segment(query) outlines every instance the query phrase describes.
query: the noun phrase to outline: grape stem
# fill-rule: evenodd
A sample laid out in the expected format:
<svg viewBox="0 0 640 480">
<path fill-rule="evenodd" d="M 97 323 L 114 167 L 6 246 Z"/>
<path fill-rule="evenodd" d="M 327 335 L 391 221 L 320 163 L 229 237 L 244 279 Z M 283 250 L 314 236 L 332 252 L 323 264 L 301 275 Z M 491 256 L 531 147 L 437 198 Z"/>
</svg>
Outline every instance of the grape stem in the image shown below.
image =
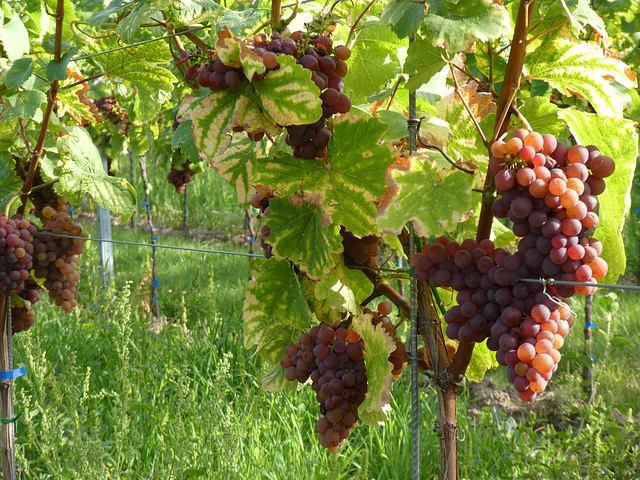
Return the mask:
<svg viewBox="0 0 640 480">
<path fill-rule="evenodd" d="M 467 174 L 473 175 L 476 173 L 472 170 L 467 169 L 462 167 L 456 163 L 439 147 L 435 145 L 421 143 L 420 146 L 424 148 L 430 148 L 438 150 L 443 156 L 451 165 Z M 421 121 L 424 116 L 419 120 Z M 418 125 L 418 131 L 420 125 Z"/>
<path fill-rule="evenodd" d="M 516 106 L 512 106 L 512 108 L 511 109 L 518 119 L 529 132 L 533 132 L 533 129 L 527 120 L 522 114 Z"/>
<path fill-rule="evenodd" d="M 371 2 L 369 3 L 358 17 L 354 23 L 350 30 L 349 35 L 345 44 L 348 46 L 350 45 L 353 37 L 355 33 L 355 30 L 358 24 L 363 17 L 370 8 L 372 7 L 376 0 L 371 0 Z"/>
<path fill-rule="evenodd" d="M 454 84 L 455 91 L 463 104 L 465 108 L 481 137 L 485 146 L 485 147 L 489 148 L 489 144 L 478 122 L 464 97 L 460 91 L 460 86 L 454 71 L 454 66 L 449 54 L 447 51 L 445 51 L 453 80 Z"/>
</svg>

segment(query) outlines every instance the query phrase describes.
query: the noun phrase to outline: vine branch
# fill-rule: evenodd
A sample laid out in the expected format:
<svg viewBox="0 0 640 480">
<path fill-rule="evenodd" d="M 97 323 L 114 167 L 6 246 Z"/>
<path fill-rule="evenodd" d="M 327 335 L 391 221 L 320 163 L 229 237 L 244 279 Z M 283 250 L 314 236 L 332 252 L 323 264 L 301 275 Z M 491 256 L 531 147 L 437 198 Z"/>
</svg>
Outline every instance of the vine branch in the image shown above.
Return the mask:
<svg viewBox="0 0 640 480">
<path fill-rule="evenodd" d="M 59 80 L 54 80 L 49 91 L 46 108 L 37 142 L 31 158 L 28 173 L 20 194 L 21 201 L 21 205 L 18 210 L 19 215 L 23 215 L 26 208 L 29 193 L 39 164 L 39 160 L 42 154 L 55 103 L 60 85 Z M 56 23 L 54 57 L 54 61 L 59 63 L 61 59 L 61 53 L 63 22 L 64 18 L 64 0 L 57 0 L 56 14 L 55 15 Z"/>
</svg>

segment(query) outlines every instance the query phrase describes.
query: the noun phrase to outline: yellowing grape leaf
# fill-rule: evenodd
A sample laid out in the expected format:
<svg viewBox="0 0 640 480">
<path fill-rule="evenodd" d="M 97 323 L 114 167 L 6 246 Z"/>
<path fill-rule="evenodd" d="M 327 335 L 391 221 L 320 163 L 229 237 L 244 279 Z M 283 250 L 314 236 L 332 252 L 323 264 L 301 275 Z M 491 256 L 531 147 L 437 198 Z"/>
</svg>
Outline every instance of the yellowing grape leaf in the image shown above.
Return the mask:
<svg viewBox="0 0 640 480">
<path fill-rule="evenodd" d="M 616 166 L 615 173 L 606 179 L 606 190 L 598 197 L 599 207 L 598 212 L 600 223 L 595 232 L 594 237 L 600 240 L 603 246 L 601 257 L 609 264 L 608 274 L 598 282 L 615 284 L 626 267 L 626 255 L 622 230 L 631 206 L 631 192 L 638 153 L 638 144 L 637 123 L 627 120 L 618 120 L 571 109 L 561 109 L 558 115 L 568 123 L 571 132 L 580 144 L 587 145 L 593 144 L 599 148 L 602 154 L 614 159 Z"/>
<path fill-rule="evenodd" d="M 588 99 L 598 114 L 620 118 L 626 105 L 626 97 L 611 84 L 612 79 L 627 88 L 637 88 L 636 73 L 618 59 L 615 54 L 594 44 L 580 41 L 573 36 L 568 29 L 564 28 L 550 35 L 525 59 L 529 73 L 522 80 L 544 80 L 565 95 Z"/>
<path fill-rule="evenodd" d="M 417 235 L 427 237 L 443 231 L 452 232 L 473 206 L 473 201 L 471 188 L 474 176 L 458 170 L 451 171 L 438 169 L 433 159 L 426 155 L 399 159 L 389 167 L 386 180 L 388 188 L 380 203 L 377 218 L 378 226 L 386 233 L 396 235 L 402 230 L 407 222 L 412 221 Z"/>
<path fill-rule="evenodd" d="M 270 376 L 263 379 L 263 387 L 270 391 L 280 390 L 285 387 L 284 370 L 277 364 L 283 356 L 285 347 L 291 343 L 297 342 L 301 334 L 308 330 L 312 324 L 311 314 L 301 294 L 298 279 L 289 262 L 272 258 L 268 260 L 254 263 L 257 267 L 256 279 L 249 282 L 243 307 L 244 339 L 246 348 L 256 347 L 256 353 L 260 355 L 264 361 L 273 366 L 273 370 L 267 371 Z"/>
<path fill-rule="evenodd" d="M 365 343 L 364 360 L 367 377 L 367 391 L 365 399 L 358 409 L 358 414 L 361 421 L 370 426 L 383 426 L 386 419 L 386 413 L 390 408 L 389 404 L 392 400 L 391 389 L 394 379 L 392 374 L 393 364 L 387 360 L 391 352 L 395 350 L 395 343 L 390 335 L 379 325 L 374 327 L 371 322 L 372 318 L 370 314 L 358 316 L 353 322 L 353 329 L 360 334 Z"/>
<path fill-rule="evenodd" d="M 318 280 L 326 276 L 334 267 L 332 254 L 343 252 L 342 239 L 337 225 L 330 225 L 326 227 L 322 225 L 322 209 L 317 206 L 310 205 L 305 202 L 300 206 L 295 206 L 288 200 L 275 197 L 269 201 L 270 213 L 266 220 L 271 230 L 269 241 L 273 248 L 274 256 L 281 258 L 285 258 L 296 264 L 302 272 L 306 274 L 312 279 Z"/>
<path fill-rule="evenodd" d="M 333 254 L 334 268 L 329 274 L 316 283 L 315 294 L 319 300 L 325 300 L 329 306 L 342 312 L 346 311 L 357 316 L 361 311 L 360 302 L 355 292 L 357 288 L 354 281 L 348 274 L 348 269 L 345 267 L 342 254 Z"/>
<path fill-rule="evenodd" d="M 355 235 L 361 237 L 376 232 L 375 219 L 375 201 L 383 194 L 382 181 L 386 172 L 386 167 L 394 161 L 389 146 L 378 145 L 388 127 L 377 118 L 362 116 L 344 115 L 334 123 L 333 135 L 330 142 L 328 159 L 327 163 L 316 160 L 301 160 L 289 155 L 279 153 L 267 160 L 260 162 L 260 169 L 255 175 L 254 182 L 275 189 L 284 196 L 301 191 L 308 202 L 322 206 L 331 223 L 344 225 Z"/>
<path fill-rule="evenodd" d="M 475 382 L 481 382 L 484 377 L 487 370 L 497 368 L 499 365 L 496 359 L 495 353 L 487 348 L 486 341 L 475 344 L 474 350 L 469 365 L 465 374 L 468 380 Z"/>
<path fill-rule="evenodd" d="M 56 97 L 57 115 L 60 119 L 67 113 L 77 126 L 82 126 L 90 122 L 103 123 L 103 118 L 92 98 L 85 94 L 89 89 L 89 83 L 85 82 L 75 87 L 60 91 Z M 77 71 L 67 68 L 68 80 L 61 86 L 66 86 L 84 79 Z"/>
<path fill-rule="evenodd" d="M 252 84 L 256 91 L 262 108 L 270 117 L 276 123 L 283 126 L 301 124 L 310 124 L 319 120 L 322 114 L 320 93 L 316 85 L 311 79 L 311 71 L 297 64 L 295 59 L 287 55 L 278 56 L 280 67 L 277 71 L 270 71 L 265 78 Z"/>
<path fill-rule="evenodd" d="M 248 203 L 251 190 L 250 181 L 253 165 L 256 163 L 258 156 L 264 154 L 265 141 L 258 142 L 254 142 L 246 137 L 237 143 L 232 143 L 228 148 L 218 155 L 212 157 L 209 165 L 236 190 L 237 204 L 244 206 Z"/>
<path fill-rule="evenodd" d="M 267 71 L 260 55 L 248 47 L 245 42 L 233 35 L 229 28 L 226 25 L 223 29 L 217 32 L 218 37 L 215 46 L 220 59 L 225 65 L 242 69 L 249 80 L 252 80 L 254 74 L 261 74 Z"/>
</svg>

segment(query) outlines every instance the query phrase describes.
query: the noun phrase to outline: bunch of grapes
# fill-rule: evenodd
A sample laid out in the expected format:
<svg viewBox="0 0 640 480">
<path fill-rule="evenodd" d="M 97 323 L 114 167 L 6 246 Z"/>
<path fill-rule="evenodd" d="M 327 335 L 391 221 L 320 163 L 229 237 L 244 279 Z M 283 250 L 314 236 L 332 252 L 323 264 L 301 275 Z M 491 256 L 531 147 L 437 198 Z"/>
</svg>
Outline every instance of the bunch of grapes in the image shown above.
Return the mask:
<svg viewBox="0 0 640 480">
<path fill-rule="evenodd" d="M 25 282 L 25 287 L 22 291 L 18 293 L 19 297 L 25 301 L 24 305 L 12 307 L 11 313 L 12 327 L 12 333 L 17 333 L 23 331 L 28 331 L 35 322 L 35 312 L 33 308 L 33 304 L 38 302 L 41 297 L 41 290 L 40 286 L 36 281 L 34 277 L 30 276 Z"/>
<path fill-rule="evenodd" d="M 456 298 L 458 304 L 447 311 L 444 318 L 447 324 L 446 335 L 450 338 L 465 343 L 483 342 L 486 338 L 488 348 L 495 351 L 498 362 L 515 368 L 515 364 L 523 362 L 538 369 L 529 374 L 535 381 L 539 380 L 533 373 L 540 373 L 548 380 L 556 369 L 560 356 L 558 351 L 573 322 L 570 312 L 563 299 L 549 295 L 539 283 L 519 281 L 532 275 L 531 268 L 526 264 L 524 255 L 520 252 L 513 254 L 502 248 L 496 249 L 490 240 L 476 241 L 468 238 L 460 244 L 443 236 L 428 244 L 411 259 L 415 272 L 416 279 L 429 282 L 432 287 L 450 287 L 458 292 Z M 533 387 L 520 379 L 515 386 L 523 400 L 531 401 L 543 383 L 538 383 Z M 523 343 L 532 343 L 535 348 L 541 348 L 532 358 L 514 356 Z M 532 363 L 537 353 L 548 354 L 554 361 L 552 365 L 540 365 L 541 360 Z M 553 348 L 549 350 L 544 342 L 538 347 L 537 340 L 547 339 L 548 333 L 540 334 L 541 330 L 554 333 Z M 528 371 L 522 364 L 517 371 L 519 376 L 526 376 Z M 509 369 L 508 377 L 513 383 L 516 379 Z M 546 361 L 548 357 L 540 357 Z"/>
<path fill-rule="evenodd" d="M 65 312 L 69 313 L 77 304 L 75 293 L 80 276 L 77 267 L 79 263 L 77 255 L 82 253 L 85 240 L 60 237 L 46 234 L 64 235 L 87 238 L 82 232 L 82 227 L 78 224 L 73 222 L 66 212 L 56 212 L 50 207 L 43 208 L 43 215 L 50 220 L 42 229 L 40 233 L 33 241 L 33 248 L 35 253 L 34 270 L 35 278 L 45 278 L 44 285 L 57 306 L 62 307 Z"/>
<path fill-rule="evenodd" d="M 374 326 L 379 325 L 391 336 L 395 344 L 395 348 L 388 357 L 388 361 L 393 364 L 392 374 L 396 379 L 401 376 L 404 365 L 406 362 L 405 356 L 406 352 L 406 348 L 403 342 L 395 336 L 396 327 L 388 316 L 392 312 L 393 304 L 388 301 L 383 301 L 377 306 L 377 312 L 365 307 L 362 313 L 372 315 L 372 323 Z"/>
<path fill-rule="evenodd" d="M 14 292 L 21 292 L 25 287 L 25 282 L 29 277 L 29 272 L 33 265 L 32 255 L 34 248 L 32 244 L 34 234 L 38 229 L 27 220 L 18 215 L 8 218 L 0 212 L 0 293 L 8 297 Z"/>
<path fill-rule="evenodd" d="M 331 131 L 326 127 L 327 119 L 336 113 L 347 113 L 351 107 L 351 102 L 348 96 L 342 92 L 344 85 L 344 78 L 348 70 L 346 63 L 351 54 L 350 49 L 343 45 L 333 47 L 331 38 L 324 35 L 317 36 L 307 39 L 303 32 L 295 32 L 288 38 L 281 39 L 276 36 L 267 43 L 266 35 L 258 36 L 254 40 L 255 51 L 261 56 L 265 65 L 268 69 L 275 69 L 279 68 L 277 56 L 282 55 L 291 55 L 297 58 L 297 63 L 311 71 L 312 79 L 320 91 L 320 97 L 322 101 L 322 116 L 315 122 L 311 124 L 287 126 L 286 143 L 292 147 L 294 156 L 307 159 L 326 157 L 328 144 L 331 137 Z"/>
<path fill-rule="evenodd" d="M 196 82 L 202 87 L 206 87 L 214 91 L 218 91 L 236 87 L 246 78 L 242 70 L 225 65 L 219 58 L 214 58 L 200 66 L 189 66 L 185 71 L 184 77 L 187 82 Z"/>
<path fill-rule="evenodd" d="M 490 166 L 495 175 L 496 186 L 502 197 L 494 201 L 493 212 L 497 218 L 507 218 L 513 222 L 513 232 L 521 238 L 518 248 L 533 275 L 557 280 L 592 283 L 606 275 L 608 267 L 605 261 L 599 257 L 602 251 L 601 242 L 589 237 L 589 231 L 599 225 L 599 218 L 595 211 L 598 204 L 596 197 L 605 190 L 605 179 L 615 171 L 615 163 L 611 158 L 601 154 L 597 147 L 576 145 L 571 147 L 559 142 L 551 135 L 518 130 L 508 142 L 498 141 L 493 144 Z M 575 293 L 585 295 L 595 292 L 595 287 L 584 286 L 568 287 L 558 286 L 557 291 L 560 296 L 569 297 Z"/>
<path fill-rule="evenodd" d="M 130 127 L 130 123 L 128 120 L 128 114 L 121 107 L 117 98 L 113 97 L 101 97 L 95 104 L 105 117 L 113 124 L 119 127 L 121 133 L 126 134 Z"/>
<path fill-rule="evenodd" d="M 310 378 L 319 403 L 322 416 L 317 423 L 320 444 L 334 454 L 345 441 L 357 424 L 358 418 L 358 407 L 364 399 L 367 391 L 367 379 L 364 361 L 364 343 L 358 333 L 341 325 L 335 328 L 325 324 L 313 327 L 307 332 L 301 335 L 299 341 L 286 347 L 284 356 L 281 361 L 281 365 L 285 370 L 285 375 L 288 380 L 303 383 Z"/>
<path fill-rule="evenodd" d="M 378 265 L 377 257 L 380 253 L 380 245 L 383 239 L 374 235 L 367 236 L 361 239 L 355 236 L 350 232 L 346 230 L 344 226 L 341 226 L 340 233 L 343 239 L 343 243 L 344 253 L 343 253 L 345 265 L 366 266 L 374 267 Z"/>
<path fill-rule="evenodd" d="M 177 193 L 183 193 L 186 185 L 192 181 L 192 177 L 196 174 L 188 166 L 192 163 L 188 160 L 184 162 L 183 170 L 176 170 L 172 164 L 170 172 L 168 175 L 167 179 L 170 184 L 173 185 Z"/>
</svg>

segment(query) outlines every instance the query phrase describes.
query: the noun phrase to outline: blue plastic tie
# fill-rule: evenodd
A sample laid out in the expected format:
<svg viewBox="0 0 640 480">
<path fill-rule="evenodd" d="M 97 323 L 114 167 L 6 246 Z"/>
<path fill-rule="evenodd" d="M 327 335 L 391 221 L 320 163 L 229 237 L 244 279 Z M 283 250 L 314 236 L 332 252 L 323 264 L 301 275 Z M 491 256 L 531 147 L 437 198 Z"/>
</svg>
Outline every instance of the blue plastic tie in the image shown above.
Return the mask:
<svg viewBox="0 0 640 480">
<path fill-rule="evenodd" d="M 72 212 L 76 209 L 72 206 L 74 205 L 71 205 L 69 210 L 71 211 L 69 212 Z"/>
<path fill-rule="evenodd" d="M 249 243 L 250 241 L 250 243 L 254 241 L 254 239 L 250 237 L 248 240 Z"/>
<path fill-rule="evenodd" d="M 148 208 L 147 206 L 146 212 L 149 212 L 150 210 L 149 206 Z"/>
<path fill-rule="evenodd" d="M 150 227 L 150 230 L 154 230 L 154 226 L 152 224 Z"/>
<path fill-rule="evenodd" d="M 130 166 L 133 167 L 135 166 L 135 163 L 131 163 Z"/>
<path fill-rule="evenodd" d="M 157 241 L 158 240 L 158 236 L 156 236 L 152 238 L 152 241 Z"/>
<path fill-rule="evenodd" d="M 153 301 L 157 301 L 158 299 L 158 297 L 152 297 L 151 300 Z"/>
<path fill-rule="evenodd" d="M 595 359 L 595 355 L 591 354 L 590 356 L 591 360 L 594 360 Z"/>
<path fill-rule="evenodd" d="M 187 213 L 183 213 L 183 217 L 187 217 L 189 215 Z"/>
<path fill-rule="evenodd" d="M 85 202 L 81 203 L 81 207 L 85 207 L 87 205 L 84 203 Z"/>
<path fill-rule="evenodd" d="M 24 366 L 13 370 L 0 372 L 0 380 L 5 380 L 14 379 L 27 374 L 27 370 Z"/>
<path fill-rule="evenodd" d="M 141 205 L 146 206 L 144 205 L 148 205 L 151 203 L 148 201 L 145 201 L 141 202 Z"/>
<path fill-rule="evenodd" d="M 585 327 L 595 328 L 596 326 L 596 324 L 592 322 L 590 322 L 585 324 Z"/>
<path fill-rule="evenodd" d="M 640 213 L 640 208 L 639 208 L 635 210 L 634 213 Z"/>
<path fill-rule="evenodd" d="M 158 288 L 160 284 L 161 283 L 157 280 L 156 280 L 152 282 L 152 286 Z"/>
</svg>

